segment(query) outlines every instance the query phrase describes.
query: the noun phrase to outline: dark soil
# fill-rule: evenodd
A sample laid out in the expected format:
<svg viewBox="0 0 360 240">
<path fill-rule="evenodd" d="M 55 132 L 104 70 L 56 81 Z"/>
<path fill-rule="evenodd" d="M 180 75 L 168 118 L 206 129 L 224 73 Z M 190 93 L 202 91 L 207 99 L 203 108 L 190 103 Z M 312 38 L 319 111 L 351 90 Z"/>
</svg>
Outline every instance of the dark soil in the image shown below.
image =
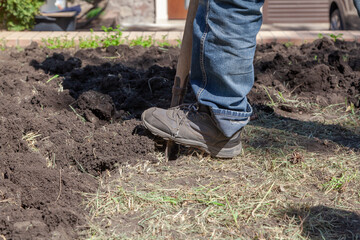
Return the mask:
<svg viewBox="0 0 360 240">
<path fill-rule="evenodd" d="M 7 239 L 73 239 L 79 237 L 79 232 L 86 227 L 86 213 L 82 204 L 82 193 L 94 193 L 97 188 L 97 177 L 123 164 L 134 164 L 140 161 L 157 161 L 154 155 L 155 147 L 153 139 L 140 125 L 139 117 L 145 109 L 153 106 L 168 107 L 171 99 L 171 90 L 179 48 L 159 49 L 154 47 L 147 49 L 140 47 L 131 48 L 124 46 L 64 52 L 42 49 L 33 45 L 20 52 L 13 50 L 1 52 L 0 59 L 0 131 L 0 234 Z M 255 60 L 256 80 L 254 88 L 249 97 L 252 104 L 262 104 L 269 101 L 264 86 L 324 105 L 348 101 L 359 107 L 360 80 L 360 49 L 358 44 L 339 41 L 335 43 L 327 39 L 323 39 L 298 47 L 287 48 L 278 44 L 266 44 L 258 47 Z M 190 90 L 186 98 L 188 102 L 196 101 Z M 285 111 L 299 111 L 284 107 Z"/>
<path fill-rule="evenodd" d="M 346 101 L 353 103 L 356 107 L 360 107 L 360 100 L 359 96 L 360 90 L 360 51 L 359 44 L 354 42 L 334 41 L 328 38 L 323 38 L 299 47 L 293 46 L 287 49 L 284 45 L 276 44 L 269 44 L 258 46 L 255 61 L 255 75 L 256 75 L 254 88 L 248 98 L 254 103 L 258 103 L 262 101 L 270 101 L 262 86 L 268 86 L 272 87 L 283 94 L 290 94 L 304 100 L 325 106 L 331 104 L 343 103 Z M 285 111 L 293 111 L 294 109 L 285 109 Z"/>
</svg>

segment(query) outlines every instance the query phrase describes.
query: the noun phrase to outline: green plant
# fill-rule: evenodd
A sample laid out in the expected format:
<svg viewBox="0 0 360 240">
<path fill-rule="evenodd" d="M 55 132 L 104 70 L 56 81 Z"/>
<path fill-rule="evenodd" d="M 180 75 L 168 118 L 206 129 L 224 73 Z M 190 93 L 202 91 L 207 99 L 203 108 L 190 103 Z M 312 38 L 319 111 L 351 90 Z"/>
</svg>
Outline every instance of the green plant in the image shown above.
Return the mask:
<svg viewBox="0 0 360 240">
<path fill-rule="evenodd" d="M 85 49 L 86 48 L 96 48 L 100 46 L 100 43 L 101 41 L 99 36 L 92 36 L 88 38 L 79 38 L 79 48 Z"/>
<path fill-rule="evenodd" d="M 323 191 L 324 189 L 325 193 L 328 193 L 333 190 L 341 191 L 344 190 L 344 189 L 352 179 L 356 177 L 356 174 L 348 176 L 349 175 L 342 174 L 338 177 L 332 177 L 332 179 L 328 182 L 323 184 Z"/>
<path fill-rule="evenodd" d="M 70 108 L 80 120 L 84 123 L 86 122 L 86 119 L 77 112 L 74 108 L 74 106 L 73 108 L 70 104 L 69 106 Z"/>
<path fill-rule="evenodd" d="M 289 48 L 293 46 L 295 44 L 292 42 L 287 42 L 283 45 L 287 48 Z"/>
<path fill-rule="evenodd" d="M 323 39 L 324 35 L 323 37 L 323 34 L 319 33 L 318 36 L 319 39 Z"/>
<path fill-rule="evenodd" d="M 96 48 L 100 46 L 100 44 L 101 40 L 99 36 L 93 36 L 94 31 L 92 30 L 94 29 L 90 29 L 91 35 L 90 37 L 84 38 L 80 37 L 79 40 L 79 48 L 85 49 L 86 48 Z"/>
<path fill-rule="evenodd" d="M 152 46 L 154 42 L 152 37 L 150 36 L 147 38 L 145 38 L 141 36 L 142 37 L 139 37 L 133 40 L 130 40 L 129 46 L 130 45 L 131 46 L 137 46 L 148 47 Z"/>
<path fill-rule="evenodd" d="M 78 47 L 83 49 L 90 48 L 104 47 L 115 46 L 126 43 L 130 46 L 135 46 L 150 47 L 156 45 L 161 49 L 165 51 L 168 50 L 163 47 L 168 47 L 172 45 L 166 40 L 167 35 L 164 35 L 160 41 L 155 41 L 152 36 L 144 37 L 142 36 L 132 40 L 127 39 L 122 37 L 122 31 L 118 25 L 116 28 L 102 26 L 102 30 L 106 33 L 104 37 L 93 35 L 94 31 L 90 29 L 92 36 L 84 38 L 80 37 L 78 43 Z M 50 49 L 57 49 L 72 48 L 76 47 L 76 43 L 73 37 L 70 41 L 66 36 L 64 37 L 59 37 L 44 39 L 42 39 L 44 46 Z M 181 45 L 181 40 L 177 40 L 178 44 L 177 46 L 180 47 Z M 0 51 L 1 49 L 1 43 L 0 45 Z"/>
<path fill-rule="evenodd" d="M 85 49 L 88 48 L 96 48 L 100 46 L 100 37 L 96 36 L 94 37 L 92 36 L 88 38 L 79 38 L 79 48 Z"/>
<path fill-rule="evenodd" d="M 4 28 L 8 30 L 12 30 L 19 31 L 32 28 L 35 22 L 35 16 L 39 11 L 40 6 L 43 4 L 44 0 L 0 0 L 0 28 Z"/>
<path fill-rule="evenodd" d="M 276 105 L 274 101 L 271 96 L 271 95 L 268 90 L 266 86 L 263 86 L 264 89 L 267 95 L 271 102 L 271 104 L 267 104 L 271 107 Z"/>
<path fill-rule="evenodd" d="M 89 19 L 90 19 L 97 16 L 99 14 L 103 14 L 101 13 L 102 9 L 101 7 L 98 7 L 90 11 L 86 14 L 86 18 Z"/>
<path fill-rule="evenodd" d="M 349 104 L 346 108 L 346 112 L 350 112 L 349 111 L 354 115 L 355 115 L 355 107 L 354 103 L 351 102 L 350 105 Z"/>
<path fill-rule="evenodd" d="M 157 45 L 160 47 L 167 47 L 171 46 L 170 44 L 166 39 L 167 35 L 163 35 L 162 37 L 162 41 L 157 41 Z"/>
<path fill-rule="evenodd" d="M 55 75 L 46 81 L 46 83 L 48 83 L 55 79 L 59 77 L 59 75 L 57 74 Z"/>
<path fill-rule="evenodd" d="M 120 30 L 120 26 L 118 25 L 115 29 L 111 27 L 108 27 L 102 26 L 102 30 L 106 33 L 106 37 L 101 41 L 102 45 L 102 47 L 117 46 L 123 43 L 125 41 L 121 39 L 122 37 L 122 31 Z"/>
<path fill-rule="evenodd" d="M 283 95 L 282 92 L 278 91 L 278 93 L 279 97 L 282 102 L 286 103 L 286 100 Z"/>
<path fill-rule="evenodd" d="M 23 50 L 25 49 L 19 46 L 15 46 L 16 50 L 19 52 L 25 51 Z"/>
<path fill-rule="evenodd" d="M 75 42 L 73 38 L 69 40 L 67 37 L 62 38 L 58 37 L 55 37 L 53 38 L 44 39 L 43 37 L 42 41 L 47 48 L 52 49 L 62 49 L 71 48 L 75 47 Z"/>
<path fill-rule="evenodd" d="M 180 48 L 182 44 L 182 40 L 181 39 L 177 39 L 176 41 L 177 43 L 177 47 Z"/>
<path fill-rule="evenodd" d="M 343 34 L 339 33 L 341 34 L 334 35 L 336 34 L 329 34 L 330 38 L 332 38 L 335 43 L 338 39 L 343 39 L 342 35 L 343 36 Z"/>
<path fill-rule="evenodd" d="M 6 43 L 4 39 L 2 37 L 0 40 L 0 51 L 4 51 L 6 48 Z"/>
</svg>

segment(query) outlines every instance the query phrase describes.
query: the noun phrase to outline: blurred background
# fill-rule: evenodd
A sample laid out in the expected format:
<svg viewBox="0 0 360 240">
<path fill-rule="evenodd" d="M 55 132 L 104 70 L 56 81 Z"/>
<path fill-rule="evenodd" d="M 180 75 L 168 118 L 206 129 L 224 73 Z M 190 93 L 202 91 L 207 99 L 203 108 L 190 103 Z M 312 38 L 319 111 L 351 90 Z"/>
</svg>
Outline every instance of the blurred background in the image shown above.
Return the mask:
<svg viewBox="0 0 360 240">
<path fill-rule="evenodd" d="M 10 30 L 43 30 L 58 31 L 87 30 L 91 29 L 100 30 L 101 26 L 110 27 L 120 26 L 128 30 L 152 31 L 157 30 L 182 30 L 184 26 L 189 0 L 21 0 L 0 0 L 0 20 L 0 28 Z M 264 23 L 262 30 L 360 30 L 360 19 L 352 0 L 266 0 L 262 10 Z"/>
<path fill-rule="evenodd" d="M 263 30 L 333 30 L 360 29 L 360 20 L 353 2 L 353 0 L 304 0 L 300 1 L 292 0 L 266 0 L 263 9 L 264 23 Z M 189 0 L 104 0 L 99 2 L 108 3 L 103 15 L 99 17 L 100 24 L 109 24 L 112 20 L 114 25 L 119 25 L 134 29 L 139 28 L 169 28 L 182 29 L 186 17 Z M 88 1 L 76 0 L 69 4 L 73 5 L 80 4 L 85 12 L 91 5 Z M 96 28 L 97 23 L 92 26 Z"/>
</svg>

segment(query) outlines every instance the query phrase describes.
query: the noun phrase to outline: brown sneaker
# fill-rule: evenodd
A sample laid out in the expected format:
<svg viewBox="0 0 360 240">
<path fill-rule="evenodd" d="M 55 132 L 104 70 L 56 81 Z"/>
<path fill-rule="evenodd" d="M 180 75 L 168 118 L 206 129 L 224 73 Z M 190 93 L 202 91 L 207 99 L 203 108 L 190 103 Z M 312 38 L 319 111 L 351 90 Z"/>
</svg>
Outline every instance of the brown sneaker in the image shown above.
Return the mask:
<svg viewBox="0 0 360 240">
<path fill-rule="evenodd" d="M 204 150 L 212 156 L 222 158 L 231 158 L 241 153 L 242 147 L 240 139 L 240 131 L 236 133 L 230 138 L 226 137 L 217 127 L 216 124 L 212 118 L 208 108 L 204 106 L 193 105 L 183 105 L 168 109 L 167 110 L 154 107 L 143 112 L 142 117 L 143 124 L 155 135 L 159 136 L 167 140 L 171 140 L 182 145 L 198 148 Z"/>
</svg>

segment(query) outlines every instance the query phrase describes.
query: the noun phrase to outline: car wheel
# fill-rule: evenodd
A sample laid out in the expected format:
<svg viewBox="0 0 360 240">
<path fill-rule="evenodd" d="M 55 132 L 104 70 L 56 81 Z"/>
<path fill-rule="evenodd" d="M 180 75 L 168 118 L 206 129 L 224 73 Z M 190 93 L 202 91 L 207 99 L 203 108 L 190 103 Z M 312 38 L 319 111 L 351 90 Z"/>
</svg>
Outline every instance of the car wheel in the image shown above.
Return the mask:
<svg viewBox="0 0 360 240">
<path fill-rule="evenodd" d="M 335 9 L 331 14 L 330 19 L 330 30 L 344 30 L 344 24 L 343 24 L 339 9 Z"/>
</svg>

